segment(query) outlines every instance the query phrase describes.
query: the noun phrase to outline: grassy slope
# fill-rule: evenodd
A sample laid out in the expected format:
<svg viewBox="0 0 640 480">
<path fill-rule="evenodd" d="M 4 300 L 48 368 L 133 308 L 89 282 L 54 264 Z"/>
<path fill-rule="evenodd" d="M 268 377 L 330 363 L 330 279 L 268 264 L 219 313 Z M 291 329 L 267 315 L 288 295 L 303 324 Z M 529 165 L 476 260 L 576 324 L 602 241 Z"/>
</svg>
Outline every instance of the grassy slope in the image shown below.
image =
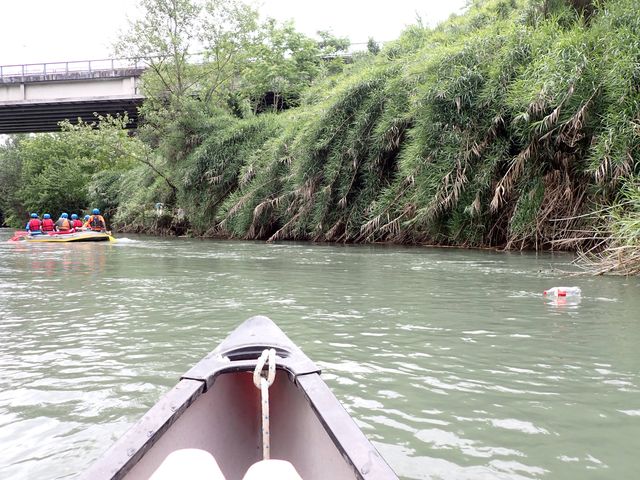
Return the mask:
<svg viewBox="0 0 640 480">
<path fill-rule="evenodd" d="M 313 86 L 301 107 L 277 115 L 269 114 L 245 120 L 229 120 L 177 167 L 180 184 L 179 206 L 185 208 L 194 232 L 263 239 L 310 239 L 328 241 L 428 242 L 477 246 L 496 245 L 520 248 L 573 248 L 591 236 L 602 220 L 590 213 L 614 202 L 629 177 L 638 172 L 640 22 L 634 0 L 608 0 L 587 22 L 563 1 L 546 10 L 529 1 L 477 1 L 464 16 L 454 18 L 432 31 L 413 27 L 376 57 L 363 58 L 342 75 Z"/>
</svg>

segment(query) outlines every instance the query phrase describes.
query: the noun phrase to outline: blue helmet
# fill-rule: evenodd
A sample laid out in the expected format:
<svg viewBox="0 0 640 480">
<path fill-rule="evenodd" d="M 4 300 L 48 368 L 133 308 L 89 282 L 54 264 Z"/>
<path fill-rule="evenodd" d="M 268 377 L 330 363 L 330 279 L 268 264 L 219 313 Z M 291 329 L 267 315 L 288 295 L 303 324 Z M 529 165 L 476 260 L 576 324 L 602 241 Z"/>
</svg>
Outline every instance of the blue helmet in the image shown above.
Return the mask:
<svg viewBox="0 0 640 480">
<path fill-rule="evenodd" d="M 95 208 L 92 210 L 92 214 L 95 215 L 99 215 L 100 213 L 99 209 Z"/>
<path fill-rule="evenodd" d="M 76 214 L 72 214 L 71 217 L 72 220 L 74 220 L 78 219 L 78 215 Z"/>
<path fill-rule="evenodd" d="M 38 214 L 36 213 L 31 213 L 30 217 L 33 218 L 38 218 Z"/>
<path fill-rule="evenodd" d="M 49 219 L 51 218 L 50 214 L 46 213 L 43 216 L 44 219 Z"/>
<path fill-rule="evenodd" d="M 62 213 L 61 216 L 61 218 L 68 218 L 68 214 L 66 213 Z"/>
<path fill-rule="evenodd" d="M 91 218 L 90 217 L 89 215 L 85 215 L 84 218 L 85 221 L 87 221 Z"/>
</svg>

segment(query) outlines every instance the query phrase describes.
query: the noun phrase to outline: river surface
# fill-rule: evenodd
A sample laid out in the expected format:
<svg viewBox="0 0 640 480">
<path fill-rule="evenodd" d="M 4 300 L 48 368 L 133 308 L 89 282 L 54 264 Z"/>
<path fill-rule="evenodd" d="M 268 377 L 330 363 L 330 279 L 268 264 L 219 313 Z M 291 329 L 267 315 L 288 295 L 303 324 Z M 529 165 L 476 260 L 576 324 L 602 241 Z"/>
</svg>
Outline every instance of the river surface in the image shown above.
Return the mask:
<svg viewBox="0 0 640 480">
<path fill-rule="evenodd" d="M 255 314 L 269 315 L 323 370 L 323 378 L 395 471 L 405 479 L 638 479 L 640 439 L 640 279 L 634 278 L 567 277 L 572 257 L 444 249 L 209 241 L 130 236 L 114 244 L 6 244 L 11 232 L 0 229 L 0 479 L 70 479 L 104 451 L 195 363 L 242 321 Z M 543 289 L 562 284 L 582 287 L 581 301 L 553 302 L 542 297 Z"/>
</svg>

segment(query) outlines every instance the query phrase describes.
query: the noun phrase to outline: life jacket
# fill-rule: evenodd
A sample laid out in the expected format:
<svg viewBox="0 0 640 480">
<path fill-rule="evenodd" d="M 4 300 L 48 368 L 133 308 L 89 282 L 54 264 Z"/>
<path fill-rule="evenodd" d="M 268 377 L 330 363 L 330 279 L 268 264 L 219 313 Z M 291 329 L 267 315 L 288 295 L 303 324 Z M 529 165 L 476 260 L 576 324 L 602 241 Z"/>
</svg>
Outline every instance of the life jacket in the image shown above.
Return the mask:
<svg viewBox="0 0 640 480">
<path fill-rule="evenodd" d="M 39 219 L 35 218 L 29 221 L 28 226 L 28 230 L 32 232 L 39 231 L 41 230 L 41 223 L 42 223 Z"/>
<path fill-rule="evenodd" d="M 55 224 L 52 219 L 46 219 L 42 220 L 42 225 L 41 230 L 44 231 L 54 231 Z"/>
<path fill-rule="evenodd" d="M 81 228 L 83 225 L 82 221 L 78 219 L 74 219 L 76 220 L 73 220 L 73 227 L 76 228 Z"/>
<path fill-rule="evenodd" d="M 101 231 L 105 230 L 105 223 L 104 218 L 100 215 L 92 215 L 89 220 L 88 222 L 91 229 L 92 230 L 97 231 Z"/>
<path fill-rule="evenodd" d="M 73 227 L 72 226 L 68 219 L 64 218 L 63 219 L 59 219 L 61 220 L 59 225 L 58 228 L 60 230 L 67 231 L 65 230 L 69 230 Z"/>
</svg>

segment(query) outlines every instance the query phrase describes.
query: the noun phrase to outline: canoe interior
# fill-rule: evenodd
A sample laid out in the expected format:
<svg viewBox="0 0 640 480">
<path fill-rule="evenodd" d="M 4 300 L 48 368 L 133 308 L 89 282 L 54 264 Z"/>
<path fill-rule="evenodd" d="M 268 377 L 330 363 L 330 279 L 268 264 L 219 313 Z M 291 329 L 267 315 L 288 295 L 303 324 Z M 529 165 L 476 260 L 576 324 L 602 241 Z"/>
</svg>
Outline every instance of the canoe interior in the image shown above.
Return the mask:
<svg viewBox="0 0 640 480">
<path fill-rule="evenodd" d="M 241 479 L 251 465 L 261 459 L 260 405 L 259 390 L 254 386 L 251 372 L 238 372 L 219 375 L 210 389 L 196 399 L 168 429 L 123 478 L 128 480 L 147 479 L 172 451 L 184 448 L 197 448 L 210 452 L 215 458 L 227 479 Z M 322 479 L 345 479 L 358 478 L 351 465 L 345 460 L 311 407 L 303 391 L 292 382 L 287 372 L 278 369 L 274 383 L 270 388 L 271 458 L 289 460 L 305 480 Z"/>
</svg>

